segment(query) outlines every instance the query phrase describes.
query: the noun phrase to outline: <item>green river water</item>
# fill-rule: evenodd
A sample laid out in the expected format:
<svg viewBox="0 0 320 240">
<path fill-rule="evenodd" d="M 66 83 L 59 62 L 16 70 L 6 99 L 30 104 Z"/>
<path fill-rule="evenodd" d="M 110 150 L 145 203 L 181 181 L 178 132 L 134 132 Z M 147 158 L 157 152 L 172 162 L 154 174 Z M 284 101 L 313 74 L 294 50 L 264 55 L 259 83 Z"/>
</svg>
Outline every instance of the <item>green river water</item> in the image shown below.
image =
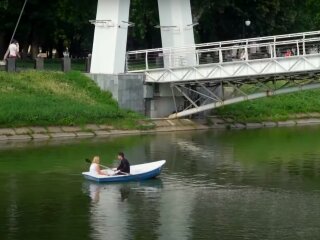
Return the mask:
<svg viewBox="0 0 320 240">
<path fill-rule="evenodd" d="M 303 128 L 291 128 L 236 131 L 212 131 L 169 133 L 111 138 L 23 143 L 0 143 L 0 239 L 36 240 L 41 239 L 95 239 L 149 239 L 177 240 L 188 239 L 216 239 L 220 240 L 253 239 L 320 239 L 320 127 L 305 127 Z M 167 162 L 161 175 L 157 179 L 141 182 L 110 184 L 97 184 L 84 180 L 80 174 L 89 167 L 83 159 L 97 155 L 101 156 L 102 164 L 112 166 L 117 164 L 115 158 L 118 151 L 124 151 L 132 165 L 166 158 Z"/>
</svg>

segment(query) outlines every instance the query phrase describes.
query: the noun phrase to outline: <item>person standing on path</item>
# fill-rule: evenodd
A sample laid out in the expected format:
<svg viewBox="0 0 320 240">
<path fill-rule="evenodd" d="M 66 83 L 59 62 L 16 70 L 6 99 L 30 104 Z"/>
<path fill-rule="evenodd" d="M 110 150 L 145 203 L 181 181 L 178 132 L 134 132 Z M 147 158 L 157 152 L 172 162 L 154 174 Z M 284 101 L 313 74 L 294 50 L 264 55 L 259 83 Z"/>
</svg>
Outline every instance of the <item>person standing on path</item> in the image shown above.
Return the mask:
<svg viewBox="0 0 320 240">
<path fill-rule="evenodd" d="M 19 49 L 19 45 L 18 41 L 14 39 L 15 40 L 12 40 L 4 57 L 4 61 L 5 60 L 8 58 L 20 58 Z"/>
</svg>

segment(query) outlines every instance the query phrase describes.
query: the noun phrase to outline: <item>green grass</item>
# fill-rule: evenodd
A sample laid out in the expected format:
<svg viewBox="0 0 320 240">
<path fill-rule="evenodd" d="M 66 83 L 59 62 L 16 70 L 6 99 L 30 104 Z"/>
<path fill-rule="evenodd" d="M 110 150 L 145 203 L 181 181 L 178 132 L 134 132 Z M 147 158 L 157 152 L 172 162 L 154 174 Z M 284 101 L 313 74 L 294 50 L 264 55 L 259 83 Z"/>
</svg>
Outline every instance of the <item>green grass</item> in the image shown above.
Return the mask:
<svg viewBox="0 0 320 240">
<path fill-rule="evenodd" d="M 265 120 L 274 121 L 281 121 L 290 119 L 299 114 L 316 113 L 320 112 L 320 90 L 314 90 L 310 91 L 306 91 L 293 93 L 291 94 L 275 96 L 267 98 L 264 98 L 252 101 L 248 101 L 236 104 L 223 107 L 215 110 L 214 113 L 219 116 L 225 118 L 232 118 L 236 121 L 241 122 L 248 122 L 267 121 Z"/>
<path fill-rule="evenodd" d="M 133 112 L 120 109 L 117 103 L 112 98 L 111 94 L 100 90 L 94 82 L 79 72 L 73 72 L 67 73 L 48 71 L 23 71 L 19 73 L 12 73 L 0 72 L 0 127 L 8 127 L 29 126 L 36 125 L 40 126 L 59 125 L 76 125 L 80 126 L 89 123 L 104 124 L 108 124 L 120 129 L 131 129 L 140 128 L 140 121 L 143 117 Z"/>
</svg>

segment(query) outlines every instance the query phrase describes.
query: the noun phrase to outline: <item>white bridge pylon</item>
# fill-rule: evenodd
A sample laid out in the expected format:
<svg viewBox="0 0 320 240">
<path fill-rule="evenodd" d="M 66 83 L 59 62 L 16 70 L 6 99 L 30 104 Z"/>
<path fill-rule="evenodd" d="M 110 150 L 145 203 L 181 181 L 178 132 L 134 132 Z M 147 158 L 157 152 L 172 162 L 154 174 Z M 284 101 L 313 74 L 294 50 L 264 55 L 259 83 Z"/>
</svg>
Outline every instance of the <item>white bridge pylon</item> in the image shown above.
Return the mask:
<svg viewBox="0 0 320 240">
<path fill-rule="evenodd" d="M 135 25 L 129 21 L 130 0 L 98 0 L 96 20 L 90 20 L 91 23 L 95 25 L 95 29 L 92 54 L 91 67 L 90 72 L 96 74 L 120 74 L 125 72 L 126 54 L 128 28 Z M 166 48 L 171 47 L 179 47 L 189 45 L 194 45 L 194 36 L 190 0 L 158 0 L 160 24 L 154 27 L 160 28 L 162 40 L 162 46 Z M 191 64 L 195 64 L 195 58 L 194 54 L 187 53 L 184 57 Z M 172 56 L 175 54 L 171 52 Z"/>
<path fill-rule="evenodd" d="M 320 58 L 320 31 L 310 32 L 230 41 L 199 44 L 187 47 L 154 49 L 127 52 L 127 72 L 140 72 L 146 74 L 146 83 L 171 83 L 173 97 L 183 97 L 190 105 L 184 104 L 181 111 L 181 106 L 176 106 L 175 113 L 169 117 L 182 117 L 209 110 L 225 105 L 252 99 L 298 91 L 319 88 Z M 195 64 L 191 64 L 185 57 L 194 54 Z M 247 92 L 249 88 L 251 92 Z"/>
<path fill-rule="evenodd" d="M 98 74 L 115 74 L 122 73 L 125 65 L 125 59 L 127 40 L 128 27 L 132 24 L 129 23 L 129 14 L 130 0 L 98 0 L 96 20 L 90 20 L 91 23 L 95 25 L 95 29 L 90 72 Z"/>
</svg>

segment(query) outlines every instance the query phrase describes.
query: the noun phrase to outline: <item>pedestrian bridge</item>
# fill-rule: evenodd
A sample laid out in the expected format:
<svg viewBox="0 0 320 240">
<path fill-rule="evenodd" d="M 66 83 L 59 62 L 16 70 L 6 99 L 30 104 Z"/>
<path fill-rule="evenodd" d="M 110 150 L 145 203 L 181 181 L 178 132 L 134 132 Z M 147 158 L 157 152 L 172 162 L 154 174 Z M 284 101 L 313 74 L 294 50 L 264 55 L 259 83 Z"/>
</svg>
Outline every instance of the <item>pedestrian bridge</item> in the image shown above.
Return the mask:
<svg viewBox="0 0 320 240">
<path fill-rule="evenodd" d="M 133 51 L 127 52 L 126 65 L 127 72 L 134 73 L 144 73 L 146 83 L 170 84 L 175 105 L 175 113 L 170 117 L 182 117 L 209 110 L 220 106 L 257 98 L 303 90 L 319 88 L 320 84 L 319 78 L 320 68 L 320 31 L 264 37 L 200 44 L 177 48 L 164 48 Z M 183 107 L 176 102 L 176 97 L 182 97 L 184 101 Z"/>
</svg>

